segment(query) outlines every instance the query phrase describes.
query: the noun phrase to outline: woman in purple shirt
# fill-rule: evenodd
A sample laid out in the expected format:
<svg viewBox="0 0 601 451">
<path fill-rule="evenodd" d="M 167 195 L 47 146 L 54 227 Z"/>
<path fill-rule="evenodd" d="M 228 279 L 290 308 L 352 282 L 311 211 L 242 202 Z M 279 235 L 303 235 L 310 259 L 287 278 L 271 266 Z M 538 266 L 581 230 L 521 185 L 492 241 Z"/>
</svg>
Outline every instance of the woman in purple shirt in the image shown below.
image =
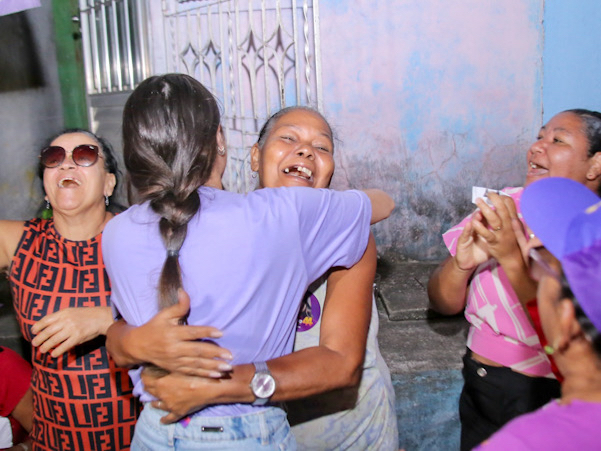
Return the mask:
<svg viewBox="0 0 601 451">
<path fill-rule="evenodd" d="M 220 180 L 226 160 L 218 108 L 213 96 L 195 79 L 179 73 L 147 78 L 132 94 L 125 105 L 123 126 L 124 158 L 132 183 L 141 202 L 118 216 L 106 226 L 103 238 L 105 263 L 113 285 L 113 302 L 116 309 L 131 326 L 139 326 L 152 319 L 159 309 L 177 304 L 178 290 L 183 287 L 190 294 L 189 325 L 208 324 L 213 325 L 212 338 L 220 347 L 222 356 L 230 350 L 235 371 L 215 384 L 227 384 L 229 379 L 242 377 L 248 380 L 243 399 L 237 403 L 208 405 L 181 422 L 165 426 L 160 420 L 164 413 L 150 405 L 152 397 L 145 391 L 137 369 L 131 372 L 136 392 L 146 404 L 138 422 L 133 449 L 295 449 L 283 409 L 270 400 L 276 382 L 263 362 L 291 352 L 299 300 L 309 284 L 332 266 L 352 266 L 362 256 L 368 241 L 371 205 L 367 196 L 359 191 L 340 192 L 299 188 L 259 190 L 246 196 L 222 191 Z M 216 370 L 225 371 L 232 367 L 217 361 Z"/>
</svg>

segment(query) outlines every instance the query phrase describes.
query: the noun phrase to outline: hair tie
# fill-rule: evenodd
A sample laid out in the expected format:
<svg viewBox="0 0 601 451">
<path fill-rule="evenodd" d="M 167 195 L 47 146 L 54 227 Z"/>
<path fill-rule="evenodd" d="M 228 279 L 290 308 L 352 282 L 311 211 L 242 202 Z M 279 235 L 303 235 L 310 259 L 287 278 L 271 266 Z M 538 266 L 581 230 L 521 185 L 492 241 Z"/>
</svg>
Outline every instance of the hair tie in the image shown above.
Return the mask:
<svg viewBox="0 0 601 451">
<path fill-rule="evenodd" d="M 179 255 L 179 252 L 176 250 L 168 250 L 167 252 L 167 256 L 170 257 L 176 257 L 176 259 Z"/>
</svg>

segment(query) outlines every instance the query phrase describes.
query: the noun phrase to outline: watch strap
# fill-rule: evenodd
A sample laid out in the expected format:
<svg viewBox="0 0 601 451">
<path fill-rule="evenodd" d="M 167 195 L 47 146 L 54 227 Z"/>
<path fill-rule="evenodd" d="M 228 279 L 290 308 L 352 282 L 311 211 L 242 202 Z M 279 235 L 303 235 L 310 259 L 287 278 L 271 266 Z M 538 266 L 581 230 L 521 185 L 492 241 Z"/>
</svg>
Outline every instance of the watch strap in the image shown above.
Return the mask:
<svg viewBox="0 0 601 451">
<path fill-rule="evenodd" d="M 262 361 L 258 362 L 254 362 L 255 370 L 255 374 L 258 373 L 270 373 L 267 365 L 265 361 Z"/>
</svg>

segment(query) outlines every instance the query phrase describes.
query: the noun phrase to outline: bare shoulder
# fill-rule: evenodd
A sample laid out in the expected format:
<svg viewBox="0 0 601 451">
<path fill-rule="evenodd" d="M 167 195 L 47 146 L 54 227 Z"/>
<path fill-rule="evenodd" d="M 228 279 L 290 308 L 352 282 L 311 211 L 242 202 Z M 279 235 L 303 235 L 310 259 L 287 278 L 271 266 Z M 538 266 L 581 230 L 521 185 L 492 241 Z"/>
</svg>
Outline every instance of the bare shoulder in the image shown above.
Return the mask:
<svg viewBox="0 0 601 451">
<path fill-rule="evenodd" d="M 8 267 L 10 261 L 16 250 L 18 244 L 23 232 L 24 221 L 0 220 L 0 268 Z"/>
</svg>

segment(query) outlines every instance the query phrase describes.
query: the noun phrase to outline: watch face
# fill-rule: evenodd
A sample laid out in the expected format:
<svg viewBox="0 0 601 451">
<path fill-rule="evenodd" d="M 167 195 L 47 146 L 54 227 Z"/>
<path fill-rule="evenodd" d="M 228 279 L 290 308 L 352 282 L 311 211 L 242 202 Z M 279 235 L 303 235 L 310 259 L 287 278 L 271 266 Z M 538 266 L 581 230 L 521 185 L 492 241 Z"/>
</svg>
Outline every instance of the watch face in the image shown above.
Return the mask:
<svg viewBox="0 0 601 451">
<path fill-rule="evenodd" d="M 272 396 L 275 391 L 275 381 L 273 377 L 267 373 L 257 373 L 254 377 L 252 381 L 252 390 L 257 398 L 268 398 Z"/>
</svg>

